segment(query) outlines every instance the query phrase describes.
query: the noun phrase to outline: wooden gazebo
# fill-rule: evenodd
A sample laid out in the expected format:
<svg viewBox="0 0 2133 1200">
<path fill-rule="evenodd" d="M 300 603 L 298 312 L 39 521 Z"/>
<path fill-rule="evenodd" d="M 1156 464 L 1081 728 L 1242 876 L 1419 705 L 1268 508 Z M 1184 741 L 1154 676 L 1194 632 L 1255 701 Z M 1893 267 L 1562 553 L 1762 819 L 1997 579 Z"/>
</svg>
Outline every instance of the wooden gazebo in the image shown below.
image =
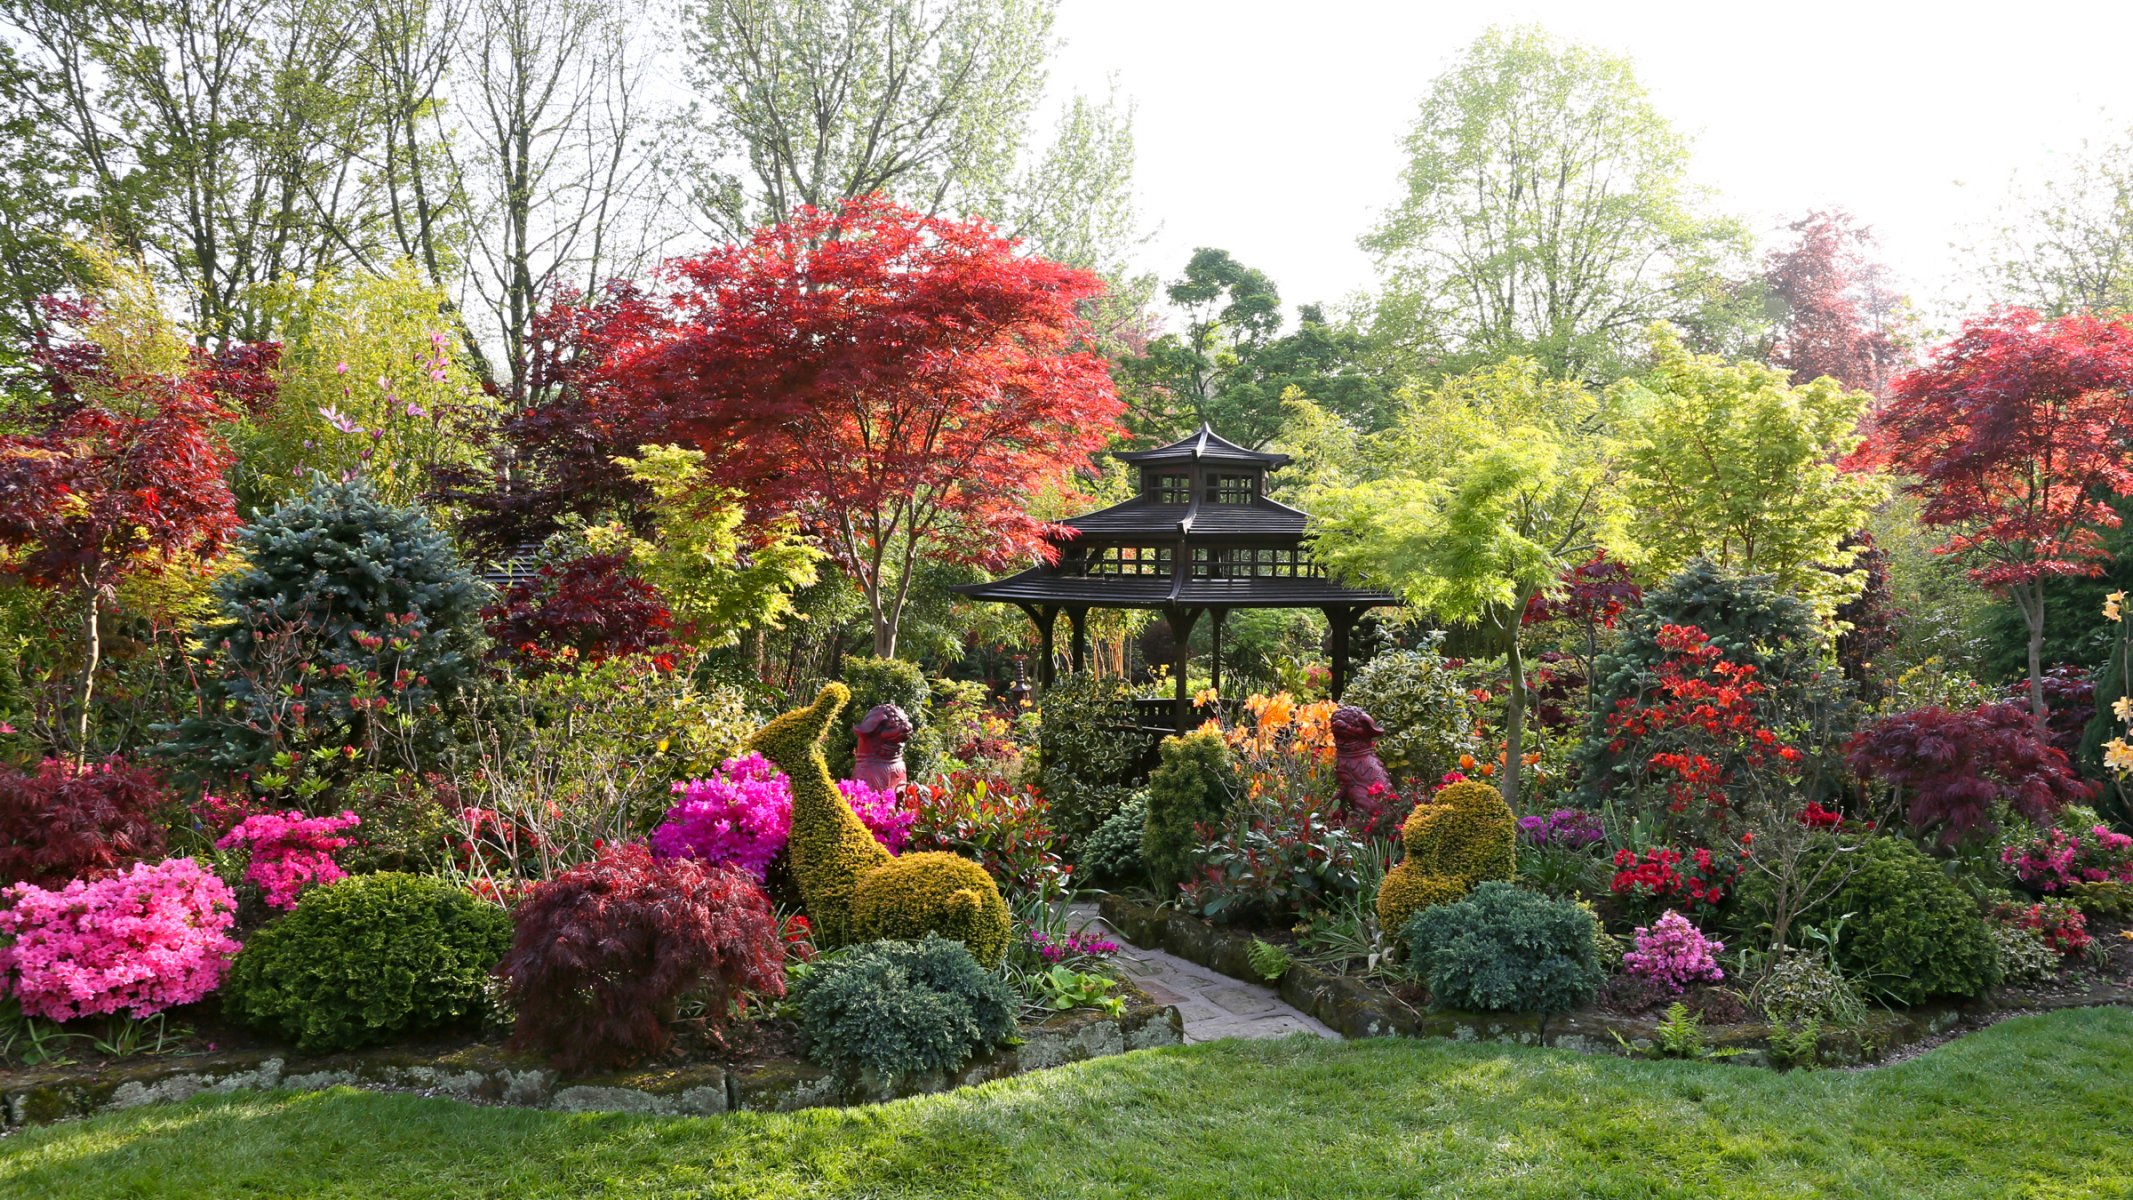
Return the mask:
<svg viewBox="0 0 2133 1200">
<path fill-rule="evenodd" d="M 1017 605 L 1037 624 L 1042 650 L 1041 683 L 1053 683 L 1056 618 L 1064 611 L 1071 629 L 1070 664 L 1075 672 L 1086 668 L 1089 608 L 1151 609 L 1164 615 L 1175 638 L 1175 725 L 1183 731 L 1191 714 L 1186 678 L 1189 636 L 1203 613 L 1212 621 L 1213 683 L 1220 685 L 1222 625 L 1229 611 L 1242 608 L 1318 608 L 1331 627 L 1332 693 L 1337 699 L 1347 681 L 1350 638 L 1358 616 L 1372 607 L 1397 605 L 1395 596 L 1329 579 L 1304 546 L 1306 513 L 1266 498 L 1266 476 L 1290 461 L 1288 456 L 1249 450 L 1228 442 L 1203 425 L 1195 434 L 1164 447 L 1118 455 L 1139 470 L 1139 494 L 1130 500 L 1062 522 L 1067 532 L 1055 539 L 1058 560 L 990 583 L 963 585 L 955 590 L 974 598 Z"/>
</svg>

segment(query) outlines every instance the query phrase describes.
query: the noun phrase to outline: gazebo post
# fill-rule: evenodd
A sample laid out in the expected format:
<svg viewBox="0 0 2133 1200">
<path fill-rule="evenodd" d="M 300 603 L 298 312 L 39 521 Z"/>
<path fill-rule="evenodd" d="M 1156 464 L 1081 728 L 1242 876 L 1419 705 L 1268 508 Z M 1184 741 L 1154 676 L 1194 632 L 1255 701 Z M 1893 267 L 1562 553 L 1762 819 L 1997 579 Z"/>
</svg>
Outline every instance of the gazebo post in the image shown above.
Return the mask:
<svg viewBox="0 0 2133 1200">
<path fill-rule="evenodd" d="M 1324 608 L 1330 626 L 1331 658 L 1331 698 L 1337 701 L 1342 697 L 1347 679 L 1349 660 L 1349 643 L 1355 616 L 1355 609 L 1344 606 Z"/>
<path fill-rule="evenodd" d="M 1017 603 L 1018 607 L 1036 624 L 1039 633 L 1041 658 L 1039 674 L 1039 685 L 1047 688 L 1055 682 L 1056 672 L 1054 658 L 1054 627 L 1059 606 L 1049 604 L 1037 605 Z"/>
<path fill-rule="evenodd" d="M 1220 608 L 1209 609 L 1212 622 L 1211 629 L 1211 686 L 1219 695 L 1221 687 L 1222 649 L 1222 630 L 1228 609 Z"/>
<path fill-rule="evenodd" d="M 1088 643 L 1086 624 L 1087 609 L 1083 607 L 1071 607 L 1066 610 L 1070 625 L 1070 669 L 1078 675 L 1087 669 Z"/>
<path fill-rule="evenodd" d="M 1191 709 L 1187 673 L 1189 662 L 1189 636 L 1200 614 L 1200 609 L 1166 608 L 1165 613 L 1175 642 L 1173 660 L 1175 696 L 1175 728 L 1181 734 L 1188 728 Z"/>
</svg>

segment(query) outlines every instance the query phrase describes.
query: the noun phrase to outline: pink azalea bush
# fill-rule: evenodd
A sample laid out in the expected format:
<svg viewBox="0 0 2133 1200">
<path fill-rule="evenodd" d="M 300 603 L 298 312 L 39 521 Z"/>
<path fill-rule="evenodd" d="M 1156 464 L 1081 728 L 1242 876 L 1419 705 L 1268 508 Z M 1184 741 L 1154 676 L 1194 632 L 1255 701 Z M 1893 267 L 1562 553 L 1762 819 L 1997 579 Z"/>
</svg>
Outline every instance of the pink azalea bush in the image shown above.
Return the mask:
<svg viewBox="0 0 2133 1200">
<path fill-rule="evenodd" d="M 285 910 L 294 909 L 302 891 L 309 886 L 330 884 L 346 876 L 332 855 L 353 843 L 353 839 L 337 835 L 360 824 L 360 818 L 351 811 L 328 817 L 308 817 L 294 810 L 278 813 L 264 813 L 247 816 L 214 843 L 217 849 L 249 848 L 246 878 L 260 887 L 268 906 Z"/>
<path fill-rule="evenodd" d="M 2003 847 L 2000 859 L 2023 884 L 2047 894 L 2081 883 L 2113 882 L 2133 884 L 2133 838 L 2098 823 L 2085 833 L 2072 833 L 2056 827 L 2024 844 Z"/>
<path fill-rule="evenodd" d="M 751 753 L 741 758 L 725 760 L 716 776 L 674 784 L 674 792 L 682 798 L 671 807 L 650 840 L 654 855 L 661 858 L 691 857 L 712 865 L 747 870 L 760 881 L 790 836 L 791 794 L 789 779 L 760 754 Z M 846 779 L 838 785 L 845 798 L 880 843 L 893 854 L 900 853 L 917 815 L 894 793 Z"/>
<path fill-rule="evenodd" d="M 236 901 L 228 886 L 192 858 L 178 858 L 151 865 L 137 864 L 112 877 L 92 881 L 75 880 L 55 890 L 20 883 L 0 893 L 0 936 L 11 940 L 0 948 L 0 993 L 14 995 L 26 1015 L 57 1021 L 119 1012 L 138 1019 L 202 999 L 218 986 L 240 944 L 226 935 L 235 919 Z"/>
<path fill-rule="evenodd" d="M 1715 957 L 1724 950 L 1723 942 L 1707 938 L 1695 925 L 1677 911 L 1669 909 L 1650 927 L 1636 927 L 1634 935 L 1635 947 L 1623 955 L 1626 973 L 1657 983 L 1671 994 L 1680 994 L 1690 983 L 1722 981 L 1725 976 Z"/>
</svg>

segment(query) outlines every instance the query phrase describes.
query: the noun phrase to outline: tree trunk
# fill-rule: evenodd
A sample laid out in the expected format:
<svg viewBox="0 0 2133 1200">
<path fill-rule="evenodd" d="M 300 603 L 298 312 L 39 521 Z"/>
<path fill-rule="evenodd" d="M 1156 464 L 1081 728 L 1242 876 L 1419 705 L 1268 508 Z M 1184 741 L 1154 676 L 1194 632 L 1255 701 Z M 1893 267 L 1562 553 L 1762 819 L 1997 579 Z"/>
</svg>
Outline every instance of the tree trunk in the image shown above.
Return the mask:
<svg viewBox="0 0 2133 1200">
<path fill-rule="evenodd" d="M 2027 655 L 2030 697 L 2035 718 L 2041 726 L 2048 716 L 2042 685 L 2042 653 L 2045 616 L 2043 586 L 2040 582 L 2029 586 L 2027 598 L 2018 591 L 2018 604 L 2027 625 Z"/>
<path fill-rule="evenodd" d="M 1510 683 L 1505 729 L 1506 735 L 1506 751 L 1502 787 L 1503 797 L 1515 812 L 1518 808 L 1521 788 L 1523 742 L 1527 701 L 1527 684 L 1517 622 L 1531 598 L 1522 596 L 1518 605 L 1514 608 L 1508 643 L 1507 661 Z"/>
<path fill-rule="evenodd" d="M 77 769 L 85 768 L 89 750 L 89 735 L 95 679 L 100 663 L 99 597 L 93 585 L 87 592 L 88 600 L 85 626 L 86 638 L 86 663 L 83 675 L 79 721 L 77 732 Z"/>
</svg>

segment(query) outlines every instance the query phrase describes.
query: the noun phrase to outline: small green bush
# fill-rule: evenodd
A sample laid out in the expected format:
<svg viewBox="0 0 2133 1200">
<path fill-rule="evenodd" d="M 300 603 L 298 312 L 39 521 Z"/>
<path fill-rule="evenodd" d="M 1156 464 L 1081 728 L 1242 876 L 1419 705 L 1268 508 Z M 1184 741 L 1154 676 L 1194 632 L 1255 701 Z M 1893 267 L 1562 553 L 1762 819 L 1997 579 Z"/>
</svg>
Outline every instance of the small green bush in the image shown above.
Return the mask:
<svg viewBox="0 0 2133 1200">
<path fill-rule="evenodd" d="M 1461 755 L 1475 750 L 1472 707 L 1467 693 L 1437 648 L 1443 634 L 1434 632 L 1426 644 L 1418 649 L 1392 651 L 1378 655 L 1360 669 L 1344 693 L 1343 702 L 1367 710 L 1386 731 L 1378 744 L 1378 757 L 1395 778 L 1434 782 L 1456 767 Z"/>
<path fill-rule="evenodd" d="M 1590 1001 L 1606 977 L 1595 950 L 1592 914 L 1573 902 L 1557 900 L 1499 881 L 1482 882 L 1463 899 L 1422 909 L 1403 930 L 1411 962 L 1429 988 L 1436 1006 L 1468 1010 L 1552 1013 L 1571 1009 Z"/>
<path fill-rule="evenodd" d="M 1114 679 L 1098 679 L 1086 672 L 1060 679 L 1042 693 L 1037 734 L 1039 787 L 1046 799 L 1055 831 L 1073 851 L 1132 797 L 1130 778 L 1137 770 L 1143 746 L 1137 735 L 1122 727 L 1132 724 L 1124 683 Z"/>
<path fill-rule="evenodd" d="M 1755 998 L 1768 1018 L 1779 1025 L 1803 1025 L 1809 1022 L 1838 1029 L 1855 1028 L 1864 1022 L 1867 1012 L 1864 1002 L 1839 972 L 1832 968 L 1821 953 L 1793 950 L 1781 956 L 1755 988 Z"/>
<path fill-rule="evenodd" d="M 1235 796 L 1235 769 L 1230 752 L 1219 731 L 1209 729 L 1164 739 L 1160 747 L 1161 763 L 1150 777 L 1142 853 L 1150 874 L 1160 887 L 1172 888 L 1189 877 L 1195 852 L 1203 842 L 1195 826 L 1222 823 Z"/>
<path fill-rule="evenodd" d="M 306 892 L 294 911 L 252 934 L 233 963 L 222 994 L 226 1011 L 244 1023 L 290 1041 L 306 1053 L 332 1052 L 385 1042 L 402 1035 L 451 1026 L 473 1018 L 482 1012 L 485 977 L 511 945 L 513 925 L 509 914 L 436 877 L 387 873 L 354 877 Z"/>
<path fill-rule="evenodd" d="M 1146 865 L 1142 853 L 1148 807 L 1146 794 L 1136 793 L 1084 840 L 1076 864 L 1076 883 L 1133 883 L 1145 877 Z"/>
<path fill-rule="evenodd" d="M 1984 992 L 2000 980 L 1999 956 L 1979 906 L 1936 862 L 1906 838 L 1875 835 L 1845 853 L 1855 856 L 1843 886 L 1802 916 L 1807 923 L 1830 929 L 1848 913 L 1837 950 L 1837 964 L 1848 979 L 1899 1003 L 1913 1004 L 1937 997 L 1970 997 Z M 1837 852 L 1833 843 L 1823 853 Z"/>
<path fill-rule="evenodd" d="M 821 962 L 793 984 L 792 995 L 811 1058 L 823 1067 L 864 1069 L 886 1079 L 957 1070 L 975 1054 L 1005 1041 L 1015 1030 L 1016 999 L 1005 983 L 983 969 L 961 943 L 930 935 L 918 941 L 873 943 L 849 949 Z"/>
<path fill-rule="evenodd" d="M 898 705 L 912 723 L 913 731 L 904 748 L 904 760 L 911 779 L 923 779 L 935 755 L 937 736 L 931 717 L 931 688 L 919 666 L 899 659 L 868 658 L 844 659 L 839 675 L 852 694 L 839 722 L 824 738 L 824 753 L 834 779 L 851 778 L 856 742 L 852 730 L 874 707 L 886 703 Z"/>
<path fill-rule="evenodd" d="M 1992 925 L 1991 932 L 2004 980 L 2015 985 L 2050 981 L 2058 976 L 2061 965 L 2060 954 L 2048 945 L 2038 931 L 2015 925 Z"/>
</svg>

